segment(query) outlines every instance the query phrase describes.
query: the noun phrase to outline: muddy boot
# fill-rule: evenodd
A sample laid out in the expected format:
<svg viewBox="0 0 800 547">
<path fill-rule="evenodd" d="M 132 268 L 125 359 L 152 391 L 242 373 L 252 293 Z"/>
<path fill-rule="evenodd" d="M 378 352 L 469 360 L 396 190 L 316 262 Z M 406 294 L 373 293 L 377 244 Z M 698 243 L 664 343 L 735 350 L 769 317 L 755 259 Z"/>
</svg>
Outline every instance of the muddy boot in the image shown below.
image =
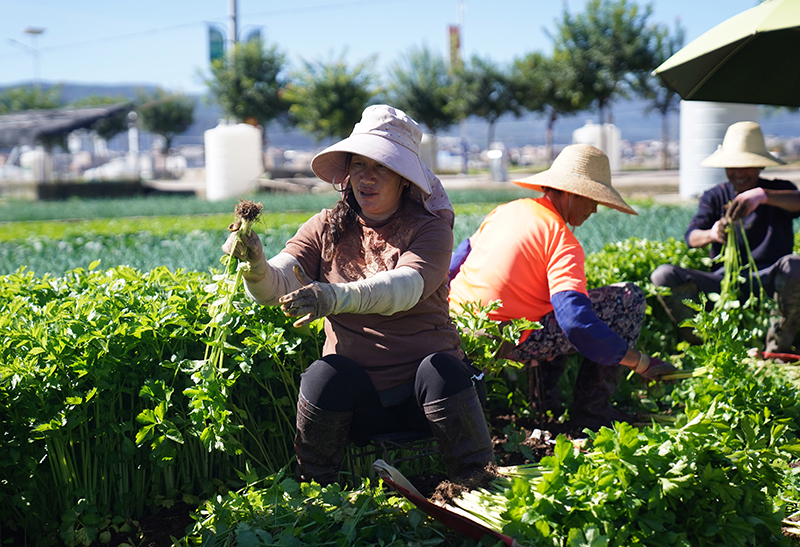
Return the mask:
<svg viewBox="0 0 800 547">
<path fill-rule="evenodd" d="M 584 358 L 577 376 L 573 397 L 573 403 L 570 415 L 570 421 L 574 424 L 597 431 L 600 427 L 611 427 L 614 422 L 635 422 L 635 416 L 613 408 L 610 403 L 610 398 L 620 381 L 625 367 L 618 365 L 601 365 Z"/>
<path fill-rule="evenodd" d="M 468 478 L 474 474 L 483 470 L 488 463 L 492 462 L 494 457 L 493 448 L 485 416 L 474 386 L 452 396 L 423 405 L 424 412 L 437 442 L 439 451 L 444 461 L 450 479 Z"/>
<path fill-rule="evenodd" d="M 564 407 L 561 401 L 558 383 L 565 370 L 568 355 L 560 355 L 548 361 L 544 361 L 540 363 L 530 371 L 533 381 L 529 394 L 530 402 L 540 414 L 545 415 L 549 410 L 555 418 L 563 414 Z"/>
<path fill-rule="evenodd" d="M 672 322 L 679 326 L 679 330 L 681 337 L 692 345 L 701 345 L 703 341 L 696 335 L 691 327 L 680 327 L 680 324 L 685 320 L 694 317 L 696 312 L 684 304 L 683 300 L 689 299 L 697 302 L 699 298 L 699 290 L 697 285 L 693 280 L 671 288 L 671 295 L 658 295 L 658 299 Z"/>
<path fill-rule="evenodd" d="M 788 279 L 783 276 L 778 276 L 775 281 L 775 292 L 774 296 L 778 309 L 773 311 L 766 339 L 766 352 L 791 353 L 794 339 L 800 326 L 800 282 Z"/>
<path fill-rule="evenodd" d="M 308 482 L 315 480 L 323 486 L 337 481 L 353 413 L 349 412 L 336 412 L 320 409 L 308 401 L 300 393 L 297 408 L 297 431 L 294 441 L 294 446 L 297 458 L 296 476 L 298 480 Z"/>
</svg>

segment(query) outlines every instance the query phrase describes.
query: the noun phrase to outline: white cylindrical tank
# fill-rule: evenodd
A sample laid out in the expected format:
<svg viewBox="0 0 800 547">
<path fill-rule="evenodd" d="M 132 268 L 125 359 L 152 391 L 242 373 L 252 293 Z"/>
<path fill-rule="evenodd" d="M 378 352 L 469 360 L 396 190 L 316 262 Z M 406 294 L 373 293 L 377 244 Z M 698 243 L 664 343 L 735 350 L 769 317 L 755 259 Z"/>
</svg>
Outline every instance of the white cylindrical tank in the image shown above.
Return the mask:
<svg viewBox="0 0 800 547">
<path fill-rule="evenodd" d="M 255 190 L 258 178 L 264 171 L 261 149 L 262 135 L 260 129 L 248 124 L 222 124 L 204 132 L 205 154 L 206 200 L 217 201 L 250 193 Z"/>
<path fill-rule="evenodd" d="M 38 147 L 36 148 L 23 151 L 20 155 L 20 166 L 28 176 L 26 178 L 35 182 L 46 182 L 52 179 L 52 158 L 44 149 Z"/>
<path fill-rule="evenodd" d="M 621 167 L 621 131 L 614 124 L 595 124 L 588 119 L 585 125 L 573 131 L 573 144 L 590 144 L 602 150 L 608 157 L 611 171 L 614 172 L 619 171 Z"/>
<path fill-rule="evenodd" d="M 420 145 L 420 158 L 427 167 L 433 171 L 436 172 L 438 168 L 437 161 L 437 140 L 434 134 L 423 133 Z"/>
<path fill-rule="evenodd" d="M 679 191 L 681 197 L 688 199 L 697 197 L 709 188 L 727 180 L 724 168 L 701 167 L 699 163 L 713 153 L 722 142 L 727 129 L 731 124 L 741 121 L 751 121 L 758 122 L 758 105 L 695 101 L 681 101 L 680 110 L 680 146 Z"/>
</svg>

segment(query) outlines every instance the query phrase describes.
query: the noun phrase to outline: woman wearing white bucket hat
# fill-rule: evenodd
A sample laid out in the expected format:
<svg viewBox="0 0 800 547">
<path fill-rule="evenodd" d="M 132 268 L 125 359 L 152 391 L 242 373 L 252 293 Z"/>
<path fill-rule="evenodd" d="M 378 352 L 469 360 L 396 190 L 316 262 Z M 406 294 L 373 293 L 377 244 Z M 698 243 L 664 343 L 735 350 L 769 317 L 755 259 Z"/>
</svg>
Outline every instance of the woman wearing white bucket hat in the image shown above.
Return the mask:
<svg viewBox="0 0 800 547">
<path fill-rule="evenodd" d="M 244 275 L 246 290 L 258 303 L 281 306 L 287 315 L 300 318 L 296 325 L 324 317 L 326 338 L 322 358 L 311 364 L 301 376 L 295 443 L 299 478 L 328 484 L 337 480 L 347 439 L 412 429 L 432 430 L 451 478 L 462 477 L 484 468 L 494 457 L 482 404 L 486 392 L 481 373 L 465 361 L 458 334 L 450 319 L 447 298 L 447 272 L 452 246 L 453 210 L 439 179 L 420 161 L 419 149 L 422 133 L 417 124 L 403 112 L 387 105 L 368 106 L 351 136 L 319 153 L 311 162 L 315 174 L 341 191 L 342 197 L 331 210 L 323 210 L 304 224 L 279 255 L 267 262 L 258 235 L 245 240 L 250 268 Z M 231 253 L 232 237 L 223 248 Z"/>
<path fill-rule="evenodd" d="M 527 337 L 511 351 L 508 358 L 522 362 L 536 361 L 540 366 L 541 396 L 539 412 L 561 411 L 557 383 L 564 369 L 566 355 L 578 351 L 584 358 L 576 380 L 571 418 L 574 423 L 594 429 L 634 418 L 611 407 L 609 400 L 621 377 L 625 365 L 649 380 L 675 370 L 670 364 L 635 350 L 645 311 L 645 299 L 641 289 L 629 283 L 587 290 L 584 268 L 584 250 L 569 228 L 581 226 L 601 204 L 629 214 L 636 214 L 612 186 L 608 159 L 602 151 L 590 145 L 570 145 L 562 151 L 548 170 L 514 183 L 545 193 L 543 198 L 517 200 L 500 206 L 488 215 L 476 233 L 469 239 L 471 250 L 451 284 L 450 305 L 501 300 L 502 306 L 490 315 L 499 322 L 521 317 L 539 322 L 543 328 L 527 332 Z"/>
<path fill-rule="evenodd" d="M 730 222 L 742 220 L 749 246 L 763 287 L 778 303 L 778 313 L 772 317 L 765 344 L 765 352 L 787 353 L 792 351 L 792 345 L 800 323 L 800 256 L 792 254 L 794 245 L 793 220 L 800 215 L 800 193 L 790 181 L 764 179 L 759 174 L 766 167 L 785 163 L 768 152 L 760 125 L 754 122 L 744 121 L 732 124 L 727 130 L 721 147 L 702 162 L 703 166 L 725 168 L 728 181 L 708 190 L 701 196 L 697 212 L 687 228 L 685 239 L 689 247 L 704 247 L 710 245 L 710 256 L 719 256 L 726 238 L 726 229 Z M 660 299 L 668 314 L 677 324 L 694 315 L 694 311 L 683 304 L 684 299 L 699 300 L 699 293 L 719 293 L 724 271 L 722 263 L 716 263 L 710 272 L 686 269 L 668 264 L 660 265 L 650 277 L 655 285 L 670 287 L 672 294 Z M 702 341 L 685 326 L 680 332 L 689 341 L 696 344 Z M 745 246 L 740 244 L 742 264 L 748 264 Z M 741 233 L 737 231 L 737 239 L 742 240 Z M 749 284 L 745 283 L 743 289 L 747 292 Z"/>
</svg>

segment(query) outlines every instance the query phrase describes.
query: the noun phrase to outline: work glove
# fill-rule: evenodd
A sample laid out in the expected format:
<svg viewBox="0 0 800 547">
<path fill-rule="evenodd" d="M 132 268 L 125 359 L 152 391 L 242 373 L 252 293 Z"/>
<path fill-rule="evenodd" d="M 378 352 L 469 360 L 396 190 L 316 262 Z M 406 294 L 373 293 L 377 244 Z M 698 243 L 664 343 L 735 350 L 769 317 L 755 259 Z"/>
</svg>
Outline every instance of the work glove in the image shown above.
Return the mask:
<svg viewBox="0 0 800 547">
<path fill-rule="evenodd" d="M 245 234 L 238 231 L 233 231 L 222 246 L 223 252 L 227 255 L 231 255 L 242 261 L 248 262 L 249 266 L 243 272 L 244 279 L 250 282 L 256 282 L 261 280 L 267 276 L 269 272 L 269 267 L 266 260 L 260 238 L 255 231 Z M 236 228 L 232 224 L 229 229 Z"/>
<path fill-rule="evenodd" d="M 756 187 L 743 192 L 735 197 L 727 207 L 727 215 L 734 221 L 745 217 L 752 213 L 756 208 L 767 201 L 767 195 L 765 189 L 760 187 Z"/>
<path fill-rule="evenodd" d="M 659 380 L 663 375 L 676 372 L 677 370 L 674 366 L 656 357 L 650 357 L 645 354 L 641 354 L 639 362 L 634 371 L 641 376 L 649 380 Z"/>
<path fill-rule="evenodd" d="M 298 328 L 305 325 L 316 319 L 330 315 L 333 311 L 336 303 L 336 294 L 332 285 L 311 280 L 299 266 L 295 266 L 293 270 L 296 277 L 303 287 L 280 298 L 281 308 L 288 317 L 301 317 L 292 324 Z"/>
</svg>

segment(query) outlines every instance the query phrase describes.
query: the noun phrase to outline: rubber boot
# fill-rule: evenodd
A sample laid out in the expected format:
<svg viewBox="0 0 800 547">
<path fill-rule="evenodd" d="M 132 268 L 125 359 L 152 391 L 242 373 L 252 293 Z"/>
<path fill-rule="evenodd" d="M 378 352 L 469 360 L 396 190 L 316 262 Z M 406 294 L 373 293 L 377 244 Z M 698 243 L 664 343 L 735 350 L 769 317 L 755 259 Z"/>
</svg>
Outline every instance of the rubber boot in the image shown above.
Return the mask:
<svg viewBox="0 0 800 547">
<path fill-rule="evenodd" d="M 572 423 L 595 431 L 604 426 L 611 427 L 616 421 L 629 422 L 635 421 L 635 416 L 613 408 L 610 403 L 610 398 L 621 380 L 624 367 L 619 365 L 602 365 L 584 358 L 580 367 L 574 388 L 573 401 L 570 417 Z"/>
<path fill-rule="evenodd" d="M 476 389 L 472 386 L 458 394 L 423 405 L 424 412 L 438 445 L 439 451 L 444 461 L 448 476 L 452 479 L 466 479 L 483 470 L 494 458 L 493 448 L 485 416 Z"/>
<path fill-rule="evenodd" d="M 783 276 L 778 276 L 775 281 L 775 299 L 778 309 L 773 312 L 770 318 L 770 324 L 766 339 L 765 352 L 791 353 L 794 339 L 800 326 L 800 282 L 788 279 Z"/>
<path fill-rule="evenodd" d="M 564 408 L 560 398 L 559 381 L 565 371 L 568 355 L 560 355 L 548 361 L 541 362 L 538 366 L 532 367 L 531 374 L 535 378 L 531 392 L 529 395 L 531 403 L 542 416 L 548 412 L 552 412 L 553 416 L 557 417 L 563 414 Z"/>
<path fill-rule="evenodd" d="M 684 304 L 683 300 L 689 299 L 697 302 L 699 298 L 699 290 L 697 285 L 693 280 L 671 288 L 671 295 L 658 295 L 658 299 L 672 322 L 679 326 L 679 330 L 681 337 L 692 345 L 701 345 L 703 341 L 696 335 L 691 327 L 680 327 L 680 324 L 685 320 L 694 317 L 696 312 Z"/>
<path fill-rule="evenodd" d="M 297 408 L 296 434 L 294 444 L 297 461 L 296 477 L 301 481 L 308 482 L 315 479 L 321 486 L 337 482 L 353 414 L 352 412 L 336 412 L 320 409 L 308 401 L 300 393 Z"/>
</svg>

